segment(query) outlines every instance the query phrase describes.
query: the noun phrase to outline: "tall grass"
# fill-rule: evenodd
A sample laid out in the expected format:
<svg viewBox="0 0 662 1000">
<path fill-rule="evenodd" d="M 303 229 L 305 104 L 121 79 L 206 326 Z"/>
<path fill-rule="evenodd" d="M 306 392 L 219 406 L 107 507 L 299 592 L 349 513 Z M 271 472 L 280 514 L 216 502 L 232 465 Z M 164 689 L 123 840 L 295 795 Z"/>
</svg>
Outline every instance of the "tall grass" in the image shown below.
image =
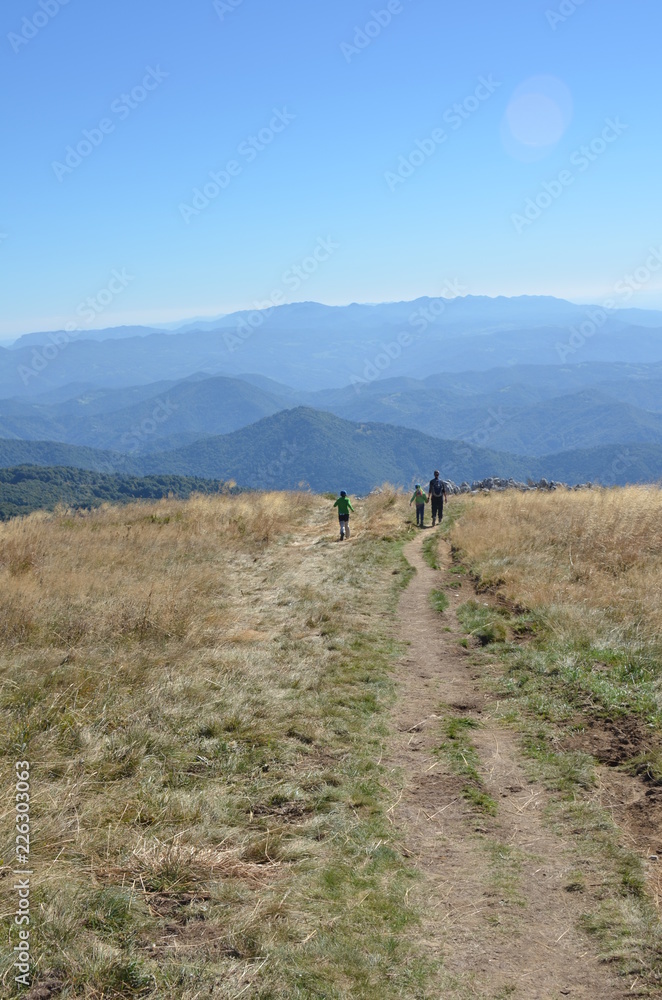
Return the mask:
<svg viewBox="0 0 662 1000">
<path fill-rule="evenodd" d="M 619 633 L 638 634 L 643 641 L 655 638 L 662 629 L 662 490 L 631 486 L 625 489 L 548 493 L 509 493 L 483 499 L 473 505 L 454 529 L 453 538 L 471 564 L 479 568 L 482 579 L 489 584 L 497 584 L 506 595 L 530 606 L 550 609 L 570 624 L 574 619 L 584 632 L 593 635 L 608 622 Z"/>
<path fill-rule="evenodd" d="M 662 640 L 662 491 L 640 487 L 622 489 L 543 494 L 508 494 L 482 499 L 470 506 L 453 531 L 453 541 L 485 586 L 495 588 L 508 599 L 535 611 L 531 628 L 544 630 L 545 655 L 536 665 L 527 657 L 534 673 L 548 670 L 550 653 L 555 652 L 555 671 L 569 701 L 614 714 L 633 711 L 659 727 L 662 717 Z"/>
</svg>

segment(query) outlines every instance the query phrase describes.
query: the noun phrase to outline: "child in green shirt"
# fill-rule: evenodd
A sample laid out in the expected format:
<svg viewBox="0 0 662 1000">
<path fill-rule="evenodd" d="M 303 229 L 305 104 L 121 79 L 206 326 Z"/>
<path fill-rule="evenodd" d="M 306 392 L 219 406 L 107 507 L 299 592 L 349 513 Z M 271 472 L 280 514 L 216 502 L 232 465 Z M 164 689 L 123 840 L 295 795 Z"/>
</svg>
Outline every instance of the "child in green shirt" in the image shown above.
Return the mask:
<svg viewBox="0 0 662 1000">
<path fill-rule="evenodd" d="M 416 512 L 417 526 L 424 527 L 424 521 L 425 505 L 428 501 L 428 497 L 424 490 L 421 488 L 420 484 L 416 484 L 415 487 L 414 493 L 410 500 L 410 506 L 414 501 L 416 505 Z"/>
<path fill-rule="evenodd" d="M 345 536 L 349 539 L 350 535 L 349 518 L 349 512 L 354 510 L 350 500 L 347 496 L 346 491 L 342 490 L 333 507 L 338 509 L 338 513 L 340 530 L 340 540 L 344 540 Z"/>
</svg>

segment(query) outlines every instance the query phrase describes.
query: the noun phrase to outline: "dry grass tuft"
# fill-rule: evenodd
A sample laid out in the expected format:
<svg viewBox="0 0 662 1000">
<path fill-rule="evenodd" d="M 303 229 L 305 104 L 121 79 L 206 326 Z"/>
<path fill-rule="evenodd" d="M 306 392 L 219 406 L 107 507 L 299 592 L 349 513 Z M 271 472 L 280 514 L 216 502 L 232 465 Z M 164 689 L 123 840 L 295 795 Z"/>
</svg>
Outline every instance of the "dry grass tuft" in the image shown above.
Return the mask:
<svg viewBox="0 0 662 1000">
<path fill-rule="evenodd" d="M 125 864 L 117 866 L 98 866 L 94 871 L 96 878 L 122 886 L 128 885 L 133 889 L 140 887 L 147 892 L 182 892 L 214 879 L 239 879 L 250 884 L 255 888 L 266 887 L 281 866 L 281 862 L 265 860 L 264 864 L 241 860 L 242 848 L 221 850 L 215 847 L 198 847 L 177 843 L 165 844 L 156 839 L 135 847 Z"/>
</svg>

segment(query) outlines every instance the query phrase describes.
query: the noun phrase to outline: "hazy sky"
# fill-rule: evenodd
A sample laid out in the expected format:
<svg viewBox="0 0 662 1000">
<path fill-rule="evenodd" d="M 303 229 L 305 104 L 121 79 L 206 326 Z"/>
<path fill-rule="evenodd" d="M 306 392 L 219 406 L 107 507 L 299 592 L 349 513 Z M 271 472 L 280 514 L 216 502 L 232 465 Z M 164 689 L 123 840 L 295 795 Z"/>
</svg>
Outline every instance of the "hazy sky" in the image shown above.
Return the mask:
<svg viewBox="0 0 662 1000">
<path fill-rule="evenodd" d="M 585 302 L 609 298 L 616 283 L 636 273 L 632 297 L 619 292 L 621 304 L 662 307 L 662 271 L 650 249 L 662 252 L 659 67 L 662 12 L 659 0 L 466 0 L 453 4 L 440 0 L 159 0 L 9 0 L 0 11 L 4 151 L 0 219 L 1 335 L 62 327 L 154 323 L 269 303 L 274 292 L 288 301 L 379 301 L 445 294 L 553 294 Z"/>
</svg>

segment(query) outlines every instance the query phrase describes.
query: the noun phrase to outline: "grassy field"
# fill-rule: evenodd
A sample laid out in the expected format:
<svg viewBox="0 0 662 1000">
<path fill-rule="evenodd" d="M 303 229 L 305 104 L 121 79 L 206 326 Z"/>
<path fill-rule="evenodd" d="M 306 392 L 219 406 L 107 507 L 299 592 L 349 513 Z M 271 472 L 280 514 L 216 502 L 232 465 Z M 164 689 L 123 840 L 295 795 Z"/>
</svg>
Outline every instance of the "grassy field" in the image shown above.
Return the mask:
<svg viewBox="0 0 662 1000">
<path fill-rule="evenodd" d="M 43 996 L 101 998 L 145 995 L 190 1000 L 200 997 L 423 997 L 427 971 L 411 940 L 417 917 L 406 900 L 414 875 L 389 821 L 380 765 L 396 646 L 390 624 L 399 591 L 408 578 L 400 547 L 406 534 L 406 498 L 387 490 L 357 505 L 352 542 L 336 544 L 337 522 L 327 499 L 301 494 L 201 497 L 77 513 L 38 514 L 0 526 L 0 776 L 2 781 L 0 898 L 5 919 L 16 909 L 13 794 L 16 760 L 31 764 L 31 973 Z M 15 927 L 2 941 L 3 996 L 13 996 Z"/>
<path fill-rule="evenodd" d="M 554 797 L 548 820 L 574 839 L 579 867 L 575 891 L 587 893 L 585 927 L 596 935 L 604 959 L 617 962 L 648 995 L 657 995 L 662 983 L 660 911 L 662 907 L 662 875 L 658 858 L 662 845 L 662 491 L 641 487 L 573 493 L 524 494 L 510 493 L 465 501 L 450 529 L 457 571 L 472 573 L 479 593 L 458 609 L 470 645 L 483 650 L 491 692 L 501 721 L 517 732 L 530 775 L 544 782 Z M 598 880 L 588 887 L 580 865 L 591 865 Z"/>
<path fill-rule="evenodd" d="M 540 712 L 559 722 L 574 718 L 577 709 L 602 717 L 635 716 L 646 726 L 659 732 L 662 720 L 662 492 L 656 489 L 632 488 L 575 493 L 527 494 L 511 493 L 472 504 L 452 530 L 452 541 L 485 590 L 497 590 L 513 606 L 522 605 L 529 613 L 518 623 L 522 635 L 544 633 L 544 642 L 537 671 L 521 680 L 549 704 L 538 706 Z M 505 624 L 490 612 L 492 628 L 505 638 Z M 651 769 L 662 778 L 662 766 L 651 758 Z"/>
<path fill-rule="evenodd" d="M 297 493 L 194 497 L 71 513 L 39 514 L 0 525 L 0 899 L 6 932 L 0 950 L 3 996 L 13 997 L 16 893 L 14 808 L 15 762 L 31 762 L 31 976 L 38 989 L 29 999 L 130 997 L 372 1000 L 437 998 L 438 970 L 430 962 L 411 897 L 419 875 L 388 815 L 393 801 L 381 760 L 389 737 L 395 659 L 401 652 L 393 625 L 396 602 L 410 574 L 401 546 L 414 532 L 406 496 L 388 489 L 357 504 L 352 540 L 340 545 L 330 498 Z M 442 528 L 454 545 L 455 560 L 428 597 L 442 622 L 450 593 L 462 584 L 459 614 L 472 664 L 485 657 L 484 682 L 500 723 L 517 732 L 528 770 L 553 796 L 548 820 L 577 843 L 576 892 L 586 892 L 585 923 L 608 961 L 616 961 L 640 983 L 660 984 L 660 880 L 645 862 L 640 832 L 603 808 L 605 769 L 654 790 L 662 785 L 661 727 L 662 497 L 642 488 L 599 492 L 496 495 L 451 501 Z M 438 757 L 462 783 L 462 796 L 478 814 L 493 816 L 498 806 L 485 792 L 472 721 L 448 718 L 441 729 Z M 427 532 L 423 552 L 428 565 L 440 567 L 439 533 Z M 470 573 L 479 593 L 468 594 Z"/>
</svg>

